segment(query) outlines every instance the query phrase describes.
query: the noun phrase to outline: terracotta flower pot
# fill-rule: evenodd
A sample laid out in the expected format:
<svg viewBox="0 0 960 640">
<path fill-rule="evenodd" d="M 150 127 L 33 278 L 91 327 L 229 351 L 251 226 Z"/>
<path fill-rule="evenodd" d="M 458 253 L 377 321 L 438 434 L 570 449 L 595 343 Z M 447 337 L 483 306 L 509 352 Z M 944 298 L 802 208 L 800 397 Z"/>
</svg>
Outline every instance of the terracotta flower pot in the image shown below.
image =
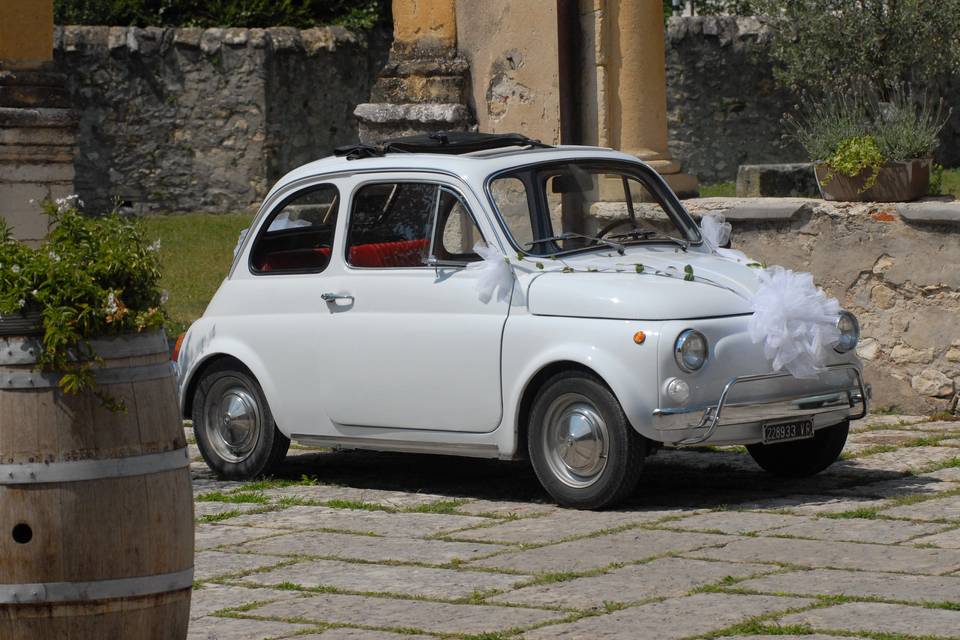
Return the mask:
<svg viewBox="0 0 960 640">
<path fill-rule="evenodd" d="M 872 169 L 866 169 L 856 176 L 850 177 L 831 171 L 825 164 L 819 163 L 815 164 L 815 173 L 822 196 L 825 200 L 836 201 L 898 202 L 913 201 L 928 194 L 932 160 L 928 158 L 889 162 L 881 168 L 875 184 L 864 191 L 864 186 L 872 174 Z"/>
</svg>

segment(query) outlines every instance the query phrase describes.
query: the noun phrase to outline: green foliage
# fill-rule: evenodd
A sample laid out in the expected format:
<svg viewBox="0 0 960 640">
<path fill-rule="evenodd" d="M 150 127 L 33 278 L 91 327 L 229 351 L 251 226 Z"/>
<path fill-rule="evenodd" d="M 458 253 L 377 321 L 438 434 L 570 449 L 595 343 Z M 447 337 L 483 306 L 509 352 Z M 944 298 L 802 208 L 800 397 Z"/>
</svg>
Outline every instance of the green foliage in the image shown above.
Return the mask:
<svg viewBox="0 0 960 640">
<path fill-rule="evenodd" d="M 770 50 L 775 65 L 774 74 L 785 86 L 824 95 L 858 86 L 873 86 L 885 92 L 908 82 L 920 86 L 937 86 L 960 71 L 960 0 L 763 0 L 753 0 L 752 7 L 765 16 L 773 33 Z"/>
<path fill-rule="evenodd" d="M 736 183 L 732 181 L 727 182 L 721 182 L 710 184 L 700 185 L 699 191 L 700 193 L 700 197 L 736 197 Z"/>
<path fill-rule="evenodd" d="M 928 195 L 943 195 L 943 184 L 945 167 L 938 163 L 933 163 L 931 167 L 930 181 L 928 191 Z"/>
<path fill-rule="evenodd" d="M 372 28 L 390 6 L 385 1 L 377 0 L 54 0 L 54 18 L 57 24 L 67 24 L 212 27 L 219 26 L 248 27 L 288 26 L 306 28 L 321 24 L 337 24 L 354 28 Z"/>
<path fill-rule="evenodd" d="M 799 108 L 801 115 L 786 115 L 784 119 L 790 133 L 804 148 L 812 161 L 825 161 L 839 153 L 842 145 L 846 145 L 845 154 L 850 155 L 853 146 L 863 146 L 865 142 L 854 143 L 850 141 L 867 138 L 872 139 L 880 155 L 889 160 L 905 160 L 930 157 L 939 145 L 938 135 L 950 116 L 950 110 L 944 111 L 942 101 L 934 109 L 926 99 L 899 88 L 891 91 L 886 100 L 872 92 L 846 92 L 818 101 L 807 99 Z"/>
<path fill-rule="evenodd" d="M 102 361 L 91 351 L 88 340 L 97 337 L 161 328 L 166 317 L 162 307 L 166 295 L 159 289 L 160 269 L 157 253 L 159 242 L 148 245 L 136 220 L 113 214 L 98 218 L 84 216 L 76 208 L 77 201 L 74 197 L 42 204 L 54 227 L 47 240 L 34 249 L 14 240 L 6 223 L 0 220 L 0 313 L 8 314 L 26 311 L 39 311 L 42 317 L 42 351 L 38 356 L 38 367 L 44 370 L 61 372 L 60 387 L 67 393 L 95 391 L 94 367 Z M 104 404 L 115 409 L 122 407 L 108 397 L 99 395 Z"/>
<path fill-rule="evenodd" d="M 836 172 L 849 177 L 854 177 L 869 169 L 871 173 L 861 190 L 866 190 L 875 185 L 880 170 L 887 160 L 881 152 L 875 139 L 870 135 L 854 137 L 841 142 L 834 153 L 826 159 L 825 163 L 830 170 L 825 179 L 824 184 L 828 183 Z"/>
</svg>

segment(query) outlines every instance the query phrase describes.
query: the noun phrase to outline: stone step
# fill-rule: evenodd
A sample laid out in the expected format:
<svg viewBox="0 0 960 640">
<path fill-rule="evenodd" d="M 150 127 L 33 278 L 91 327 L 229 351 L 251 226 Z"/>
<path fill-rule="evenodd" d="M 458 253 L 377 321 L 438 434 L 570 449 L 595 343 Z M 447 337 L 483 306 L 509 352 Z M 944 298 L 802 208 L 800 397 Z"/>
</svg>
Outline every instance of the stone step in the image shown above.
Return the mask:
<svg viewBox="0 0 960 640">
<path fill-rule="evenodd" d="M 465 76 L 469 70 L 469 64 L 464 58 L 457 56 L 456 57 L 442 58 L 431 57 L 427 58 L 409 58 L 391 57 L 381 72 L 381 77 L 403 77 L 418 76 L 422 77 L 443 76 Z"/>
<path fill-rule="evenodd" d="M 401 104 L 379 103 L 367 103 L 358 105 L 354 112 L 359 122 L 360 142 L 369 142 L 402 136 L 443 131 L 466 131 L 472 124 L 470 111 L 464 104 L 446 103 L 409 103 Z"/>
<path fill-rule="evenodd" d="M 392 103 L 396 104 L 413 103 L 464 103 L 466 85 L 465 78 L 461 76 L 409 76 L 407 77 L 380 77 L 374 85 L 371 91 L 371 101 L 375 103 Z"/>
<path fill-rule="evenodd" d="M 53 86 L 31 85 L 0 85 L 0 107 L 27 108 L 45 107 L 50 108 L 69 108 L 70 104 L 69 96 L 65 88 Z"/>
</svg>

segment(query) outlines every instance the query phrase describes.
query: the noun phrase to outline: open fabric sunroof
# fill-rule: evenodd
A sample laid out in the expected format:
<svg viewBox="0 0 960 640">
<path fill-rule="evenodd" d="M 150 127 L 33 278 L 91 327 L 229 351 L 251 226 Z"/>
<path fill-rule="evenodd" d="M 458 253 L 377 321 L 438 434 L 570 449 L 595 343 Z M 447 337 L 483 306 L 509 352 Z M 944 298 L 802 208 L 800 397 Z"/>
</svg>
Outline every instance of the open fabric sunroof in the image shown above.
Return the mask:
<svg viewBox="0 0 960 640">
<path fill-rule="evenodd" d="M 518 133 L 497 134 L 470 132 L 442 132 L 422 135 L 417 135 L 390 139 L 368 144 L 345 145 L 334 149 L 335 155 L 345 157 L 349 160 L 373 157 L 380 157 L 388 153 L 407 153 L 462 154 L 511 147 L 546 148 L 551 146 Z"/>
</svg>

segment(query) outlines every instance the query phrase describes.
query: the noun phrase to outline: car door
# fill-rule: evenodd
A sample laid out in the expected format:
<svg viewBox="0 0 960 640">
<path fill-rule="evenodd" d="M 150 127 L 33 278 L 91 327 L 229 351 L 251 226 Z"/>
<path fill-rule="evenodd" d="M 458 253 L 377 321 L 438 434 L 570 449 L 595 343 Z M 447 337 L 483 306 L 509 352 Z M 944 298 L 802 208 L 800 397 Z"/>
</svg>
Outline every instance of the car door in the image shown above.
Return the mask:
<svg viewBox="0 0 960 640">
<path fill-rule="evenodd" d="M 337 279 L 338 289 L 329 291 L 331 314 L 324 327 L 324 348 L 331 362 L 336 363 L 336 375 L 325 382 L 324 409 L 334 423 L 352 426 L 470 432 L 491 432 L 501 421 L 500 351 L 502 331 L 509 311 L 509 300 L 496 299 L 482 303 L 478 293 L 479 271 L 464 266 L 482 259 L 472 251 L 474 243 L 493 236 L 478 224 L 479 203 L 455 184 L 409 175 L 387 181 L 371 180 L 358 183 L 353 190 L 345 227 L 342 275 Z"/>
</svg>

